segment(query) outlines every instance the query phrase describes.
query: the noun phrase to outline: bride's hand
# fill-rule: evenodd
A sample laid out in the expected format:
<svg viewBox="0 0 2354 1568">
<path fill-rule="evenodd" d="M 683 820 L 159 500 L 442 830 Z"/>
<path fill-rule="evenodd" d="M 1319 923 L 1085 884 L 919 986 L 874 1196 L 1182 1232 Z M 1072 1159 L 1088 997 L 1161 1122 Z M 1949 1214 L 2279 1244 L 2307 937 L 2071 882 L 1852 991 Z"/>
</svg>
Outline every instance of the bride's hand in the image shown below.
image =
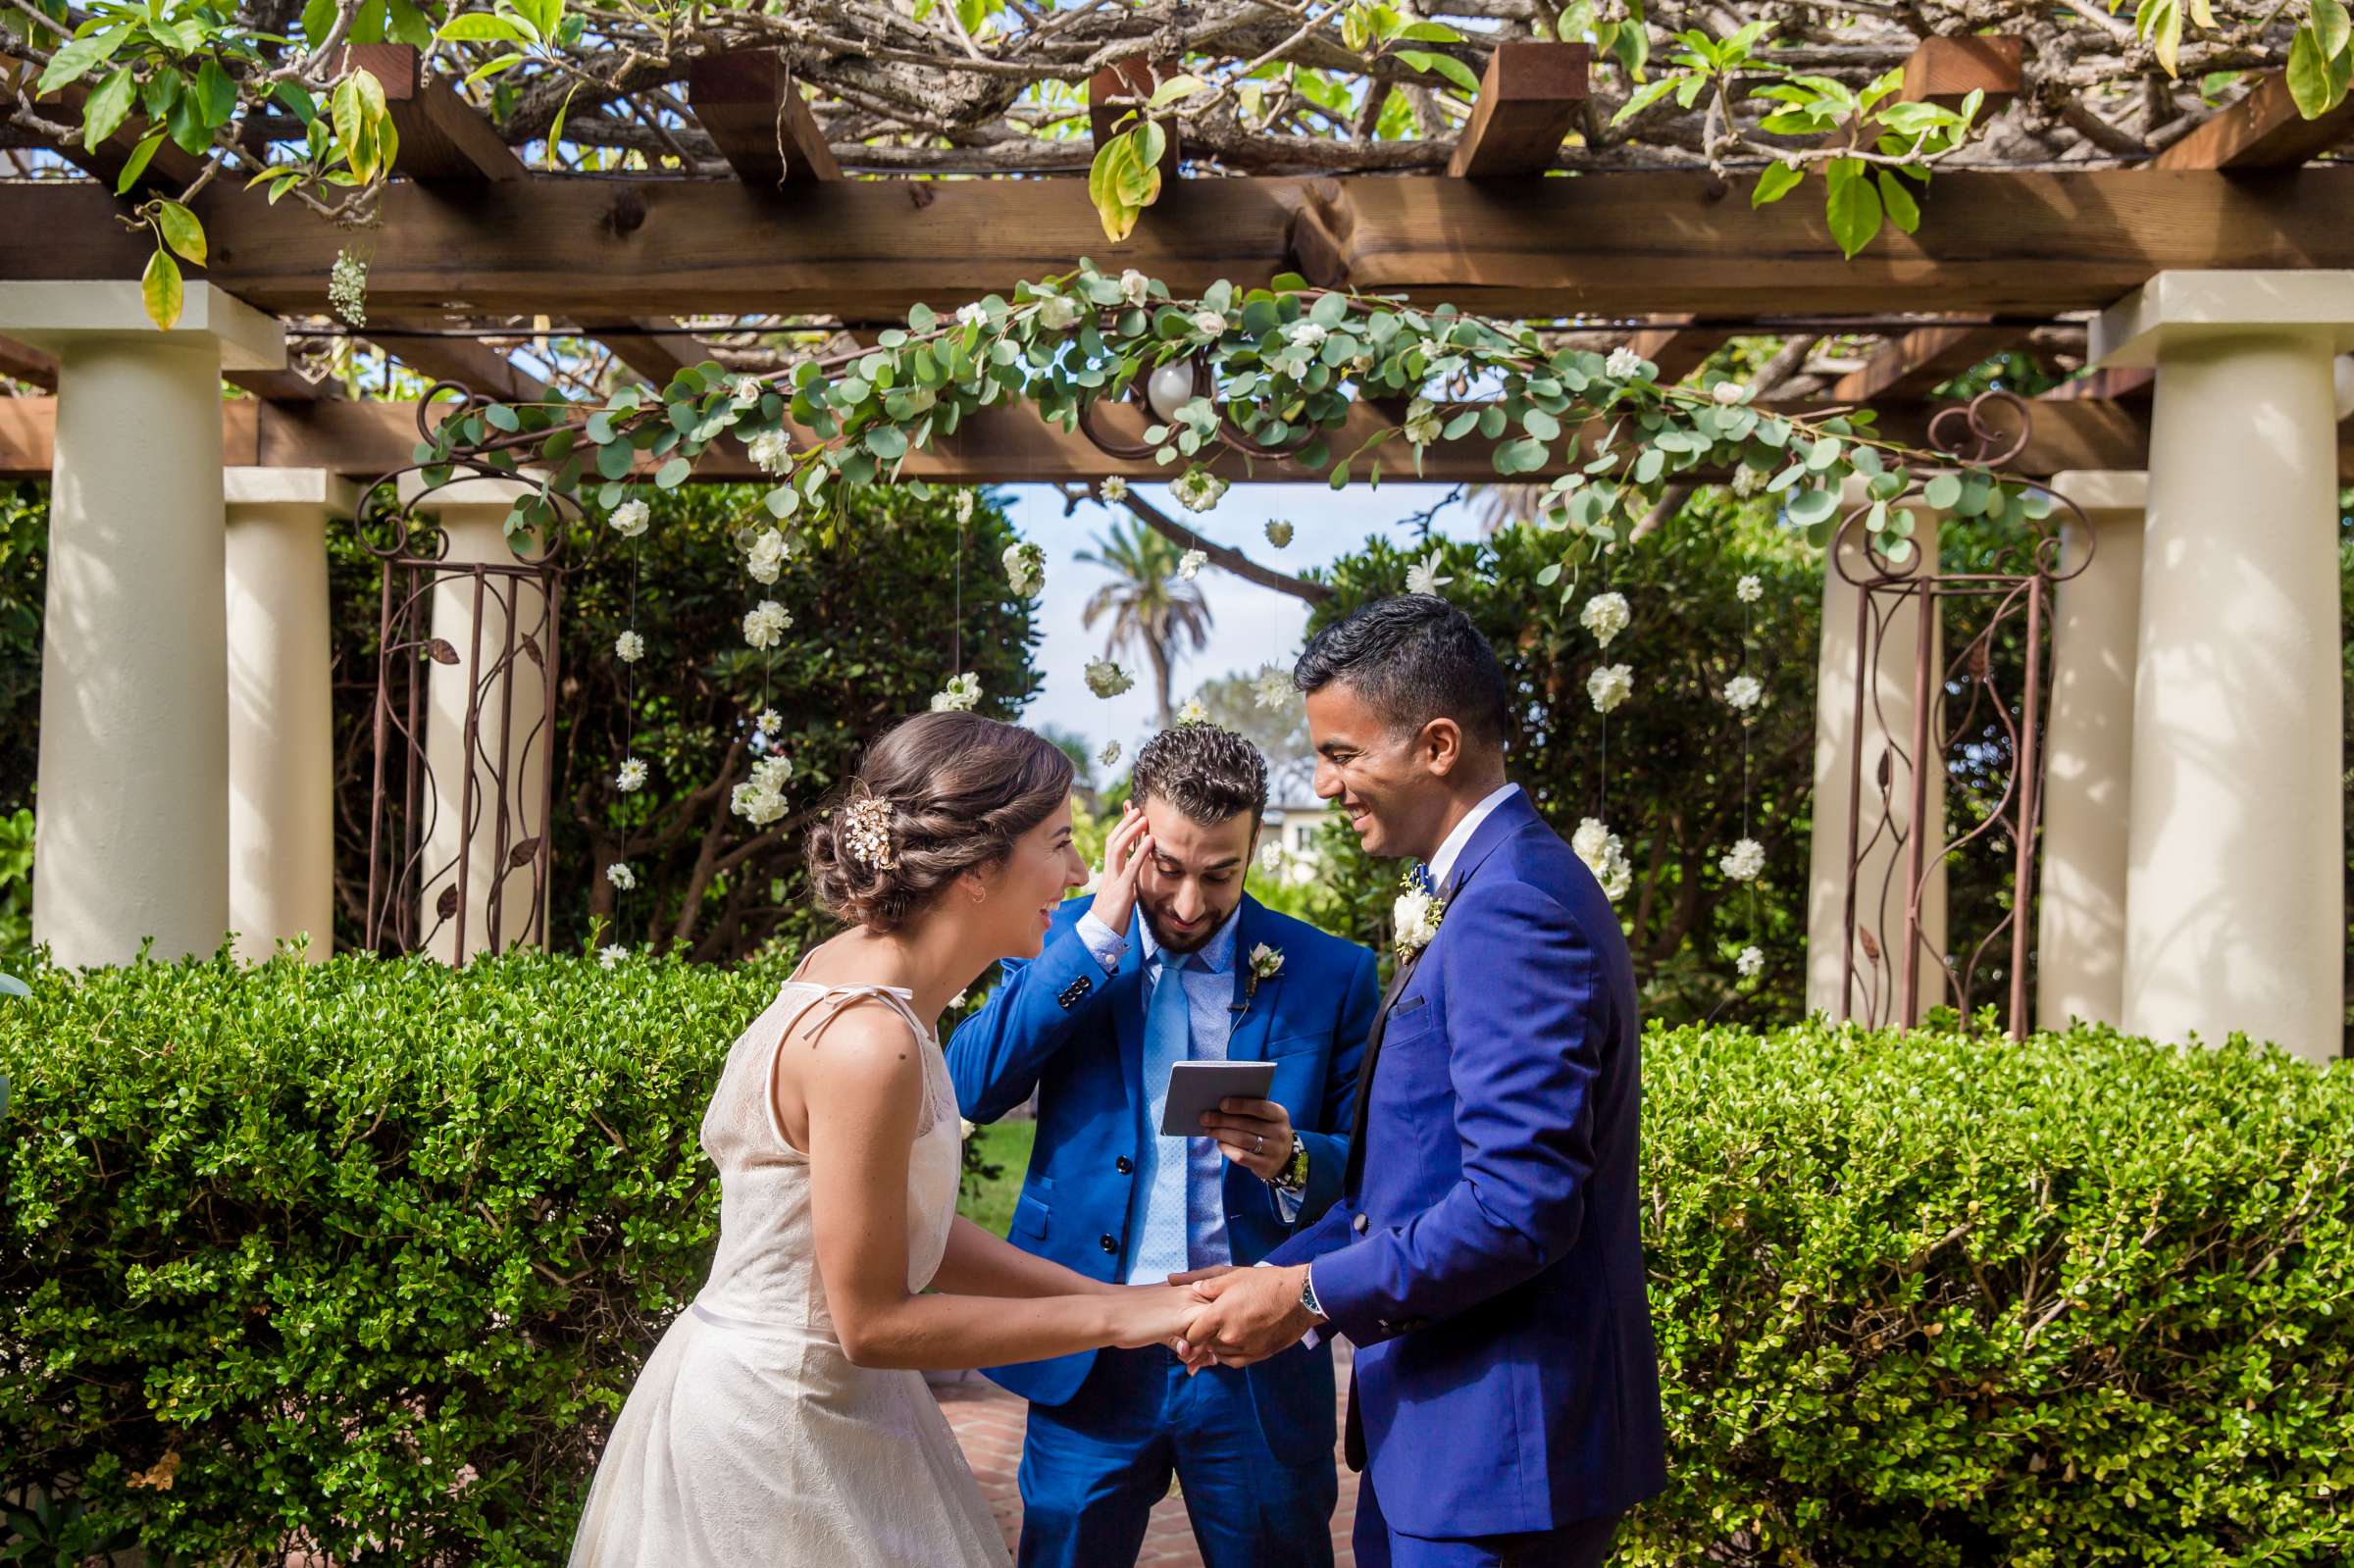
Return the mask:
<svg viewBox="0 0 2354 1568">
<path fill-rule="evenodd" d="M 1203 1303 L 1194 1294 L 1190 1287 L 1159 1285 L 1124 1287 L 1121 1299 L 1113 1304 L 1111 1331 L 1115 1336 L 1114 1342 L 1118 1348 L 1136 1348 L 1180 1339 L 1195 1315 L 1203 1309 Z"/>
</svg>

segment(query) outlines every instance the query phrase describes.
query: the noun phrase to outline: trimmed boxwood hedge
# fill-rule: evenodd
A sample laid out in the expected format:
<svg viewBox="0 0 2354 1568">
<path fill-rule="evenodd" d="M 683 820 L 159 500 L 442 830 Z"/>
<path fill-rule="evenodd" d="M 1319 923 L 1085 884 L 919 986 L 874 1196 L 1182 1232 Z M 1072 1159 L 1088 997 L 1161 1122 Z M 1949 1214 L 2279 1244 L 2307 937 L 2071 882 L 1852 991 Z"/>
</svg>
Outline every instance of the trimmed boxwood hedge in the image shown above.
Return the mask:
<svg viewBox="0 0 2354 1568">
<path fill-rule="evenodd" d="M 30 996 L 0 1004 L 0 1068 L 16 1087 L 0 1152 L 0 1492 L 47 1500 L 0 1558 L 64 1563 L 135 1542 L 183 1563 L 273 1562 L 302 1546 L 353 1563 L 544 1563 L 561 1560 L 600 1436 L 653 1339 L 700 1282 L 717 1203 L 694 1135 L 722 1052 L 786 971 L 524 955 L 448 969 L 359 958 L 240 970 L 223 961 L 33 976 Z M 1645 1225 L 1668 1405 L 1673 1485 L 1622 1537 L 1625 1564 L 2336 1563 L 2354 1535 L 2354 1075 L 2241 1047 L 2182 1052 L 2091 1030 L 2014 1044 L 1980 1028 L 1884 1036 L 1809 1025 L 1768 1036 L 1700 1028 L 1655 1032 L 1646 1042 Z"/>
</svg>

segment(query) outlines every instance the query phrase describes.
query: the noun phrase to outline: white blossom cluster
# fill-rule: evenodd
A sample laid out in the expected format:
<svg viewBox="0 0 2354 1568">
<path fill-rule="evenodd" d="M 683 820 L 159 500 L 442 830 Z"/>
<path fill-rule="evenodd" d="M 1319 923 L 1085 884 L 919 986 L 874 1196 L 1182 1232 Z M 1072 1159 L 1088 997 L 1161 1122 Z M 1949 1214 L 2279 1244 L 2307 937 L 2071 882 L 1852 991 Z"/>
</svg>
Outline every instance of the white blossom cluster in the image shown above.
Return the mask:
<svg viewBox="0 0 2354 1568">
<path fill-rule="evenodd" d="M 1296 692 L 1291 675 L 1272 663 L 1265 665 L 1253 683 L 1254 705 L 1260 709 L 1279 710 L 1288 706 L 1295 700 Z"/>
<path fill-rule="evenodd" d="M 1608 898 L 1615 902 L 1631 887 L 1631 864 L 1625 854 L 1620 836 L 1611 831 L 1601 819 L 1589 817 L 1582 820 L 1571 841 L 1571 848 L 1595 875 Z"/>
<path fill-rule="evenodd" d="M 1206 722 L 1207 714 L 1205 706 L 1198 696 L 1189 698 L 1180 708 L 1176 716 L 1176 722 L 1180 725 L 1199 725 Z"/>
<path fill-rule="evenodd" d="M 1444 909 L 1429 892 L 1419 887 L 1408 887 L 1394 900 L 1392 912 L 1393 939 L 1401 951 L 1414 951 L 1426 946 L 1435 937 Z"/>
<path fill-rule="evenodd" d="M 1745 402 L 1748 394 L 1740 383 L 1728 379 L 1719 381 L 1710 388 L 1713 401 L 1719 406 L 1733 406 Z"/>
<path fill-rule="evenodd" d="M 1032 541 L 1019 541 L 1005 547 L 1001 559 L 1011 592 L 1020 597 L 1032 596 L 1043 584 L 1045 554 L 1043 547 Z"/>
<path fill-rule="evenodd" d="M 599 948 L 598 961 L 601 969 L 612 970 L 629 956 L 629 949 L 616 943 Z"/>
<path fill-rule="evenodd" d="M 787 473 L 792 467 L 790 438 L 783 429 L 759 432 L 749 442 L 747 450 L 751 462 L 763 473 L 774 476 Z"/>
<path fill-rule="evenodd" d="M 1443 431 L 1443 424 L 1436 406 L 1428 399 L 1417 396 L 1409 401 L 1402 430 L 1409 443 L 1417 447 L 1431 444 L 1439 439 Z"/>
<path fill-rule="evenodd" d="M 1745 946 L 1735 958 L 1735 968 L 1742 979 L 1754 979 L 1764 969 L 1764 955 L 1761 949 L 1753 944 Z"/>
<path fill-rule="evenodd" d="M 646 532 L 650 515 L 647 503 L 640 499 L 629 499 L 614 508 L 608 518 L 609 526 L 618 533 L 625 537 L 636 537 Z"/>
<path fill-rule="evenodd" d="M 1121 742 L 1115 738 L 1106 741 L 1099 753 L 1098 760 L 1101 767 L 1108 769 L 1117 764 L 1122 754 Z"/>
<path fill-rule="evenodd" d="M 731 794 L 731 810 L 757 827 L 765 827 L 785 815 L 787 807 L 783 791 L 792 775 L 791 760 L 781 755 L 772 755 L 753 762 L 749 782 L 736 785 Z"/>
<path fill-rule="evenodd" d="M 1143 307 L 1149 302 L 1151 295 L 1151 280 L 1147 275 L 1135 269 L 1127 269 L 1122 272 L 1118 281 L 1124 303 L 1133 307 Z"/>
<path fill-rule="evenodd" d="M 968 672 L 952 678 L 942 691 L 935 694 L 931 700 L 931 711 L 972 711 L 977 705 L 982 693 L 979 678 L 975 673 Z"/>
<path fill-rule="evenodd" d="M 1581 612 L 1580 623 L 1595 638 L 1599 646 L 1605 649 L 1630 624 L 1631 616 L 1628 602 L 1622 594 L 1613 591 L 1598 594 L 1589 599 Z"/>
<path fill-rule="evenodd" d="M 777 600 L 763 600 L 743 618 L 742 631 L 746 644 L 757 650 L 771 649 L 780 644 L 785 631 L 792 626 L 792 617 Z"/>
<path fill-rule="evenodd" d="M 954 517 L 959 524 L 968 524 L 973 516 L 975 504 L 975 492 L 969 488 L 960 488 L 954 492 L 951 506 Z"/>
<path fill-rule="evenodd" d="M 1191 324 L 1197 333 L 1213 340 L 1223 335 L 1228 324 L 1224 314 L 1203 308 L 1195 312 L 1191 318 Z"/>
<path fill-rule="evenodd" d="M 350 326 L 360 328 L 366 325 L 365 297 L 368 263 L 340 248 L 331 269 L 328 290 L 329 302 L 333 313 Z"/>
<path fill-rule="evenodd" d="M 1605 374 L 1614 379 L 1630 379 L 1638 377 L 1646 363 L 1644 357 L 1629 346 L 1621 345 L 1612 350 L 1605 363 Z"/>
<path fill-rule="evenodd" d="M 1720 871 L 1730 880 L 1741 882 L 1755 881 L 1766 868 L 1766 853 L 1762 844 L 1754 838 L 1744 837 L 1736 842 L 1732 849 L 1720 858 Z"/>
<path fill-rule="evenodd" d="M 1053 295 L 1039 302 L 1036 319 L 1042 329 L 1052 331 L 1066 330 L 1078 323 L 1083 313 L 1080 303 L 1063 295 Z"/>
<path fill-rule="evenodd" d="M 985 307 L 978 302 L 969 302 L 955 309 L 954 320 L 959 327 L 967 327 L 987 324 L 987 313 Z"/>
<path fill-rule="evenodd" d="M 647 781 L 648 767 L 645 762 L 635 757 L 628 757 L 620 764 L 615 777 L 615 787 L 622 792 L 635 792 L 642 788 Z"/>
<path fill-rule="evenodd" d="M 1763 685 L 1757 678 L 1745 675 L 1732 678 L 1726 683 L 1721 694 L 1724 701 L 1736 711 L 1745 712 L 1758 706 L 1763 696 Z"/>
<path fill-rule="evenodd" d="M 764 384 L 758 376 L 747 375 L 738 378 L 731 389 L 731 403 L 739 410 L 747 410 L 759 404 L 764 393 Z"/>
<path fill-rule="evenodd" d="M 1118 664 L 1106 658 L 1089 659 L 1084 669 L 1084 679 L 1090 690 L 1100 698 L 1110 698 L 1122 694 L 1134 685 L 1134 677 Z"/>
<path fill-rule="evenodd" d="M 773 584 L 779 578 L 783 566 L 790 554 L 790 545 L 781 531 L 773 528 L 760 531 L 753 538 L 747 550 L 746 574 L 761 584 Z"/>
<path fill-rule="evenodd" d="M 634 869 L 626 860 L 609 864 L 605 870 L 605 876 L 610 885 L 620 891 L 628 891 L 637 887 L 637 877 Z"/>
<path fill-rule="evenodd" d="M 1735 469 L 1730 486 L 1735 497 L 1748 498 L 1763 492 L 1769 479 L 1762 471 L 1743 464 Z"/>
<path fill-rule="evenodd" d="M 1454 581 L 1453 576 L 1441 575 L 1442 552 L 1435 548 L 1423 560 L 1408 567 L 1406 578 L 1406 591 L 1410 594 L 1438 595 L 1441 588 Z"/>
<path fill-rule="evenodd" d="M 1270 545 L 1278 549 L 1287 548 L 1295 536 L 1295 527 L 1290 521 L 1272 520 L 1264 526 L 1264 534 Z"/>
<path fill-rule="evenodd" d="M 1628 699 L 1633 687 L 1631 666 L 1623 663 L 1597 668 L 1589 677 L 1585 689 L 1595 710 L 1606 715 Z"/>
<path fill-rule="evenodd" d="M 642 658 L 645 650 L 645 643 L 641 634 L 633 630 L 620 632 L 616 639 L 614 651 L 616 659 L 624 663 L 634 663 Z"/>
<path fill-rule="evenodd" d="M 1182 581 L 1195 581 L 1208 559 L 1205 551 L 1196 548 L 1187 550 L 1181 555 L 1177 568 L 1177 576 Z"/>
<path fill-rule="evenodd" d="M 1171 494 L 1189 511 L 1205 512 L 1214 508 L 1229 487 L 1228 481 L 1198 465 L 1190 468 L 1170 485 Z"/>
<path fill-rule="evenodd" d="M 755 729 L 762 737 L 773 737 L 781 732 L 783 720 L 780 714 L 772 708 L 764 708 L 755 719 Z"/>
<path fill-rule="evenodd" d="M 1736 582 L 1736 598 L 1743 603 L 1756 603 L 1763 597 L 1763 586 L 1761 578 L 1755 575 L 1745 575 Z"/>
<path fill-rule="evenodd" d="M 1124 500 L 1128 492 L 1128 485 L 1125 478 L 1115 475 L 1104 478 L 1100 483 L 1100 493 L 1102 500 L 1109 504 L 1118 504 Z"/>
</svg>

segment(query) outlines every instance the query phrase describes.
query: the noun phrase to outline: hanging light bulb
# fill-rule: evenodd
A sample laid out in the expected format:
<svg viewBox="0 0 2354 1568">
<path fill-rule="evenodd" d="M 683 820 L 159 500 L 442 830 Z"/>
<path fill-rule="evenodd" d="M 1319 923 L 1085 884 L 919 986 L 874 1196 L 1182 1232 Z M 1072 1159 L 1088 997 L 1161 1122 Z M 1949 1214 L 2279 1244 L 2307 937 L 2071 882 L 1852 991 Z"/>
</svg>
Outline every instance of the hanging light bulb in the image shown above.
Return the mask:
<svg viewBox="0 0 2354 1568">
<path fill-rule="evenodd" d="M 1196 375 L 1194 360 L 1183 358 L 1160 364 L 1150 373 L 1146 386 L 1146 401 L 1157 419 L 1165 423 L 1174 423 L 1179 410 L 1195 396 Z"/>
</svg>

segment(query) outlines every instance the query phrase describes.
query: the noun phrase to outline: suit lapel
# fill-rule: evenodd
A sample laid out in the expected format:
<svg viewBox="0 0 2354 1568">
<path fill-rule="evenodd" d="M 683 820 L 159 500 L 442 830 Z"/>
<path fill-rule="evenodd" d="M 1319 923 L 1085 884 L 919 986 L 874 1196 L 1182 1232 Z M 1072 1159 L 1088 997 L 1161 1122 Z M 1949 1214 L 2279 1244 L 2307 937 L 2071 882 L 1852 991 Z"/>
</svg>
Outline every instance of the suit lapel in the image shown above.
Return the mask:
<svg viewBox="0 0 2354 1568">
<path fill-rule="evenodd" d="M 1115 993 L 1110 997 L 1126 1092 L 1132 1115 L 1141 1115 L 1144 1102 L 1141 1066 L 1145 1028 L 1146 996 L 1143 981 L 1144 961 L 1141 928 L 1141 910 L 1132 916 L 1127 947 L 1109 983 Z"/>
</svg>

